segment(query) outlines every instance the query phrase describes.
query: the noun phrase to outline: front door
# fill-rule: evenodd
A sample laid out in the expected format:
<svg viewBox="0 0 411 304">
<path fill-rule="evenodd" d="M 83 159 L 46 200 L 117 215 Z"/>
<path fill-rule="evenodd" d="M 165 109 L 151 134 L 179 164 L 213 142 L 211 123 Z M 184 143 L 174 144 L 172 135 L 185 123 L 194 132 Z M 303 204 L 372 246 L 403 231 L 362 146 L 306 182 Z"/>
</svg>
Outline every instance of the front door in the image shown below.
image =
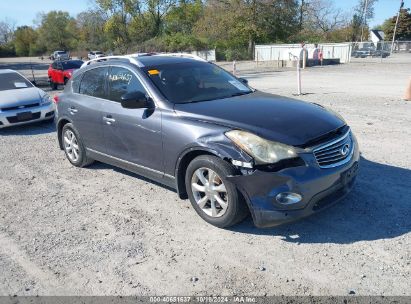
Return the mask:
<svg viewBox="0 0 411 304">
<path fill-rule="evenodd" d="M 161 111 L 159 108 L 147 109 L 126 109 L 121 106 L 121 97 L 126 93 L 139 91 L 147 94 L 147 92 L 137 76 L 135 72 L 123 67 L 112 66 L 108 76 L 108 100 L 104 105 L 103 118 L 103 127 L 107 154 L 118 159 L 134 165 L 134 169 L 141 169 L 143 174 L 147 176 L 161 177 L 164 171 L 161 129 Z"/>
</svg>

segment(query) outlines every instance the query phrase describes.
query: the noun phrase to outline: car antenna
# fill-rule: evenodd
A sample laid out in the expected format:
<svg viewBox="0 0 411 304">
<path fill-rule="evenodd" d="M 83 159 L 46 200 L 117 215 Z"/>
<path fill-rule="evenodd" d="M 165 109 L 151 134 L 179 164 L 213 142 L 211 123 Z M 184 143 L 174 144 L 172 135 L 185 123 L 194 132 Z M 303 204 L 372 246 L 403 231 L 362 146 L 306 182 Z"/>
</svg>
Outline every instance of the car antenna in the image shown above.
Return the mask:
<svg viewBox="0 0 411 304">
<path fill-rule="evenodd" d="M 36 87 L 36 81 L 33 69 L 32 61 L 30 59 L 30 65 L 33 79 L 33 83 Z"/>
</svg>

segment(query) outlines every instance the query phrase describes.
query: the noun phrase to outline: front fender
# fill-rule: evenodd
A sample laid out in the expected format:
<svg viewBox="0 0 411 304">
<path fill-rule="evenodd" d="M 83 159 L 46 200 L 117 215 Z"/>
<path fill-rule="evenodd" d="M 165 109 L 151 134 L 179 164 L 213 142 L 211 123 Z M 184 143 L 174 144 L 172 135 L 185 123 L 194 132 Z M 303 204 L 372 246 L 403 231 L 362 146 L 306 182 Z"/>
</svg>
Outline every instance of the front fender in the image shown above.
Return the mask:
<svg viewBox="0 0 411 304">
<path fill-rule="evenodd" d="M 244 162 L 251 162 L 252 158 L 247 154 L 237 147 L 226 137 L 222 134 L 218 135 L 209 135 L 201 137 L 194 143 L 186 146 L 180 154 L 176 162 L 174 173 L 176 180 L 176 186 L 179 196 L 183 199 L 187 198 L 187 195 L 185 187 L 185 172 L 190 162 L 196 157 L 200 155 L 209 154 L 216 156 L 224 160 L 231 162 L 231 160 L 238 160 Z"/>
</svg>

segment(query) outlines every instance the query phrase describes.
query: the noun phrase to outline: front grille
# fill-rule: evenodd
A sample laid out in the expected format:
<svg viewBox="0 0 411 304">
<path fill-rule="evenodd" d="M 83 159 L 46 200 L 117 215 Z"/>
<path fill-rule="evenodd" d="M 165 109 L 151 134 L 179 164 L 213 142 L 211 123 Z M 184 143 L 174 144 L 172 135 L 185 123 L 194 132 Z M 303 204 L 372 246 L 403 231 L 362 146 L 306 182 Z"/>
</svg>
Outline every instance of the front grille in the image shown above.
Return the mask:
<svg viewBox="0 0 411 304">
<path fill-rule="evenodd" d="M 41 104 L 38 103 L 34 103 L 32 104 L 24 105 L 11 107 L 1 108 L 0 110 L 3 111 L 8 111 L 24 109 L 28 108 L 37 107 Z"/>
<path fill-rule="evenodd" d="M 318 164 L 322 168 L 329 168 L 338 166 L 343 164 L 349 161 L 353 154 L 354 148 L 354 144 L 350 130 L 346 134 L 332 141 L 322 145 L 314 149 L 313 152 Z"/>
<path fill-rule="evenodd" d="M 46 113 L 45 117 L 50 117 L 54 115 L 54 111 L 53 111 Z"/>
<path fill-rule="evenodd" d="M 25 119 L 18 119 L 18 117 L 17 116 L 7 117 L 7 119 L 9 122 L 10 123 L 16 123 L 28 121 L 33 120 L 39 119 L 41 117 L 41 113 L 39 112 L 32 114 L 31 118 Z"/>
</svg>

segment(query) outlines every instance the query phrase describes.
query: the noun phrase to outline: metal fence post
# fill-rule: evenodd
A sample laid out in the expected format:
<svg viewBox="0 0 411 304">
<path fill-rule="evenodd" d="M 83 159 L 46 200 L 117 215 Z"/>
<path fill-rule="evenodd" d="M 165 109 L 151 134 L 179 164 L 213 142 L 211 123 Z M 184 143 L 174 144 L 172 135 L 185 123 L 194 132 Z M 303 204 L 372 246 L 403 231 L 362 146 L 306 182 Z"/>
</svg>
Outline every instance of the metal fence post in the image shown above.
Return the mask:
<svg viewBox="0 0 411 304">
<path fill-rule="evenodd" d="M 297 64 L 297 95 L 302 95 L 301 88 L 301 75 L 300 60 L 300 56 L 296 56 L 290 52 L 289 51 L 289 56 L 295 59 Z"/>
<path fill-rule="evenodd" d="M 298 95 L 299 95 L 303 94 L 301 92 L 301 73 L 300 64 L 298 60 L 297 69 L 297 81 Z"/>
<path fill-rule="evenodd" d="M 303 49 L 302 55 L 303 53 L 303 58 L 302 63 L 303 67 L 301 68 L 305 69 L 306 67 L 306 53 L 307 51 L 305 47 Z"/>
</svg>

